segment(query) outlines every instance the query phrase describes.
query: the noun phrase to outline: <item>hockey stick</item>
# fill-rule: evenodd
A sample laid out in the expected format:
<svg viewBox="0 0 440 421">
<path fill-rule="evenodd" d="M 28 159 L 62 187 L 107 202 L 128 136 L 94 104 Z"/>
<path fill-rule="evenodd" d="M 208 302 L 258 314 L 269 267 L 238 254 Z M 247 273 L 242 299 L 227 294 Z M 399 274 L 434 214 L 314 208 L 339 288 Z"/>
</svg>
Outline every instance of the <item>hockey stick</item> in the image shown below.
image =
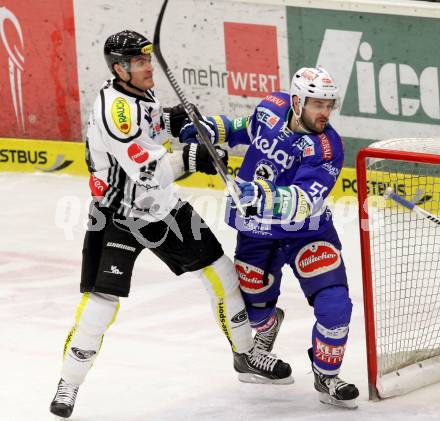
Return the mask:
<svg viewBox="0 0 440 421">
<path fill-rule="evenodd" d="M 190 104 L 184 94 L 164 58 L 161 52 L 160 45 L 160 33 L 162 21 L 168 0 L 164 0 L 162 7 L 159 14 L 154 33 L 153 46 L 154 53 L 158 60 L 160 66 L 165 73 L 167 78 L 178 97 L 193 124 L 198 132 L 199 140 L 204 144 L 212 158 L 217 171 L 222 179 L 235 205 L 241 214 L 244 215 L 245 213 L 239 199 L 240 191 L 236 183 L 232 177 L 228 172 L 227 169 L 217 153 L 215 148 L 207 136 L 204 128 L 197 114 L 197 109 Z"/>
<path fill-rule="evenodd" d="M 387 199 L 391 199 L 398 203 L 404 207 L 413 211 L 419 215 L 439 225 L 440 225 L 440 217 L 435 216 L 411 202 L 403 198 L 395 193 L 391 187 L 388 187 L 383 196 Z"/>
</svg>

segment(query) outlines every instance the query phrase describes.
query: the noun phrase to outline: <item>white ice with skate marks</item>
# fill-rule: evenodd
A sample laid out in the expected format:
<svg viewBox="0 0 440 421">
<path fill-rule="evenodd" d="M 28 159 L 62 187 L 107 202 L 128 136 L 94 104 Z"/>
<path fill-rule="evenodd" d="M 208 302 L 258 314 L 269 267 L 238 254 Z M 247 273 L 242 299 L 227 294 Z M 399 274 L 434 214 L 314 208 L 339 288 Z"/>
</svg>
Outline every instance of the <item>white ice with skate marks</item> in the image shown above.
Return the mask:
<svg viewBox="0 0 440 421">
<path fill-rule="evenodd" d="M 130 299 L 122 299 L 120 312 L 115 324 L 106 335 L 100 355 L 79 393 L 72 420 L 82 421 L 209 420 L 313 420 L 338 419 L 362 421 L 381 420 L 440 420 L 440 385 L 431 386 L 404 396 L 377 403 L 368 402 L 360 259 L 356 209 L 350 206 L 347 213 L 336 212 L 337 226 L 344 247 L 343 254 L 349 274 L 354 310 L 350 336 L 341 376 L 344 380 L 355 383 L 360 389 L 359 408 L 353 412 L 319 403 L 306 351 L 309 346 L 313 316 L 292 274 L 286 270 L 279 304 L 287 314 L 273 351 L 292 364 L 295 384 L 287 386 L 240 384 L 232 367 L 232 355 L 211 314 L 208 296 L 201 284 L 190 274 L 177 278 L 152 254 L 145 250 L 139 258 L 134 273 Z M 85 178 L 36 174 L 0 174 L 0 306 L 0 363 L 1 371 L 0 394 L 0 421 L 33 421 L 54 420 L 48 409 L 58 381 L 64 339 L 72 322 L 75 307 L 79 301 L 79 286 L 81 251 L 88 198 L 88 183 Z M 218 236 L 229 256 L 233 256 L 235 232 L 223 225 L 221 203 L 224 194 L 214 191 L 187 189 L 180 191 L 183 197 L 191 196 L 202 213 L 210 209 L 206 218 Z M 68 229 L 61 229 L 63 217 Z"/>
</svg>

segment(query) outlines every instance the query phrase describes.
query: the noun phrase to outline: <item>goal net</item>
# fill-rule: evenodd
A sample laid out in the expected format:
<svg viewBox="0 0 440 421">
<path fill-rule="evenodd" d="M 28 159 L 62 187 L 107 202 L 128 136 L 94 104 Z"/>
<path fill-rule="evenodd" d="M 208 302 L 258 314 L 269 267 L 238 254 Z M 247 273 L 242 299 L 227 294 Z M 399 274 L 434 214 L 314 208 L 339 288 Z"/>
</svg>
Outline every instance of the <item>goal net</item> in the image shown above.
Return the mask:
<svg viewBox="0 0 440 421">
<path fill-rule="evenodd" d="M 400 395 L 440 380 L 440 226 L 434 221 L 440 214 L 440 139 L 406 139 L 379 141 L 360 151 L 357 158 L 357 172 L 364 292 L 364 301 L 370 398 L 375 399 Z M 423 213 L 434 216 L 430 221 Z M 416 207 L 410 209 L 407 200 Z"/>
</svg>

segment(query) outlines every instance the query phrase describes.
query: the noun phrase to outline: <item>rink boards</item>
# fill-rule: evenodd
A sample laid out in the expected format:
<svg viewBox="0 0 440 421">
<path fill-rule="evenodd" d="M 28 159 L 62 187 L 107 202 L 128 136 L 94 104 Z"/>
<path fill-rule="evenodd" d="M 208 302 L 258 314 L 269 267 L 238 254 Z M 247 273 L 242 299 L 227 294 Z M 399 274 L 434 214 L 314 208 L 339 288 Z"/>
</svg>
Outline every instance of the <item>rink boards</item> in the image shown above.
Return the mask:
<svg viewBox="0 0 440 421">
<path fill-rule="evenodd" d="M 21 139 L 0 138 L 0 172 L 37 172 L 63 174 L 78 176 L 88 176 L 88 171 L 85 161 L 85 143 Z M 410 197 L 414 194 L 412 178 L 402 174 L 391 174 L 391 177 L 379 177 L 376 171 L 369 171 L 369 203 L 375 207 L 389 206 L 382 195 L 388 187 L 392 187 L 394 191 L 403 196 Z M 343 168 L 335 186 L 329 197 L 334 201 L 340 201 L 349 204 L 357 204 L 357 184 L 355 168 Z M 179 185 L 187 187 L 210 188 L 222 190 L 224 186 L 219 176 L 213 176 L 202 174 L 193 174 L 178 181 Z M 235 177 L 244 159 L 240 156 L 230 156 L 228 170 Z M 434 179 L 425 184 L 429 186 L 434 186 L 435 193 L 440 193 L 440 179 Z M 434 210 L 431 206 L 431 211 L 438 209 L 437 205 Z"/>
</svg>

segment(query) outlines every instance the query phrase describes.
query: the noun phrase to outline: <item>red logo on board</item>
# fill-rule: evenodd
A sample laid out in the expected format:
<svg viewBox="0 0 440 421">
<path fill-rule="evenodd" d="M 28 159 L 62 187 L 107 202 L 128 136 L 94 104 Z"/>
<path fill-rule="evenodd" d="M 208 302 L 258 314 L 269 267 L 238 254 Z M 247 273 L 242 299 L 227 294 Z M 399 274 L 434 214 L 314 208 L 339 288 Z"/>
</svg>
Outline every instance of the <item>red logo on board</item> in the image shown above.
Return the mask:
<svg viewBox="0 0 440 421">
<path fill-rule="evenodd" d="M 131 144 L 133 145 L 130 145 L 127 151 L 130 159 L 137 163 L 141 163 L 145 162 L 148 158 L 149 156 L 148 152 L 139 145 L 135 143 Z"/>
<path fill-rule="evenodd" d="M 238 23 L 230 22 L 224 22 L 224 27 L 226 68 L 228 72 L 228 94 L 235 95 L 255 97 L 263 97 L 272 92 L 280 89 L 277 39 L 277 26 Z"/>
<path fill-rule="evenodd" d="M 0 9 L 0 90 L 2 94 L 2 118 L 0 122 L 0 132 L 4 137 L 67 140 L 82 140 L 76 55 L 73 0 L 64 0 L 53 2 L 28 2 L 13 0 L 4 0 Z"/>
</svg>

